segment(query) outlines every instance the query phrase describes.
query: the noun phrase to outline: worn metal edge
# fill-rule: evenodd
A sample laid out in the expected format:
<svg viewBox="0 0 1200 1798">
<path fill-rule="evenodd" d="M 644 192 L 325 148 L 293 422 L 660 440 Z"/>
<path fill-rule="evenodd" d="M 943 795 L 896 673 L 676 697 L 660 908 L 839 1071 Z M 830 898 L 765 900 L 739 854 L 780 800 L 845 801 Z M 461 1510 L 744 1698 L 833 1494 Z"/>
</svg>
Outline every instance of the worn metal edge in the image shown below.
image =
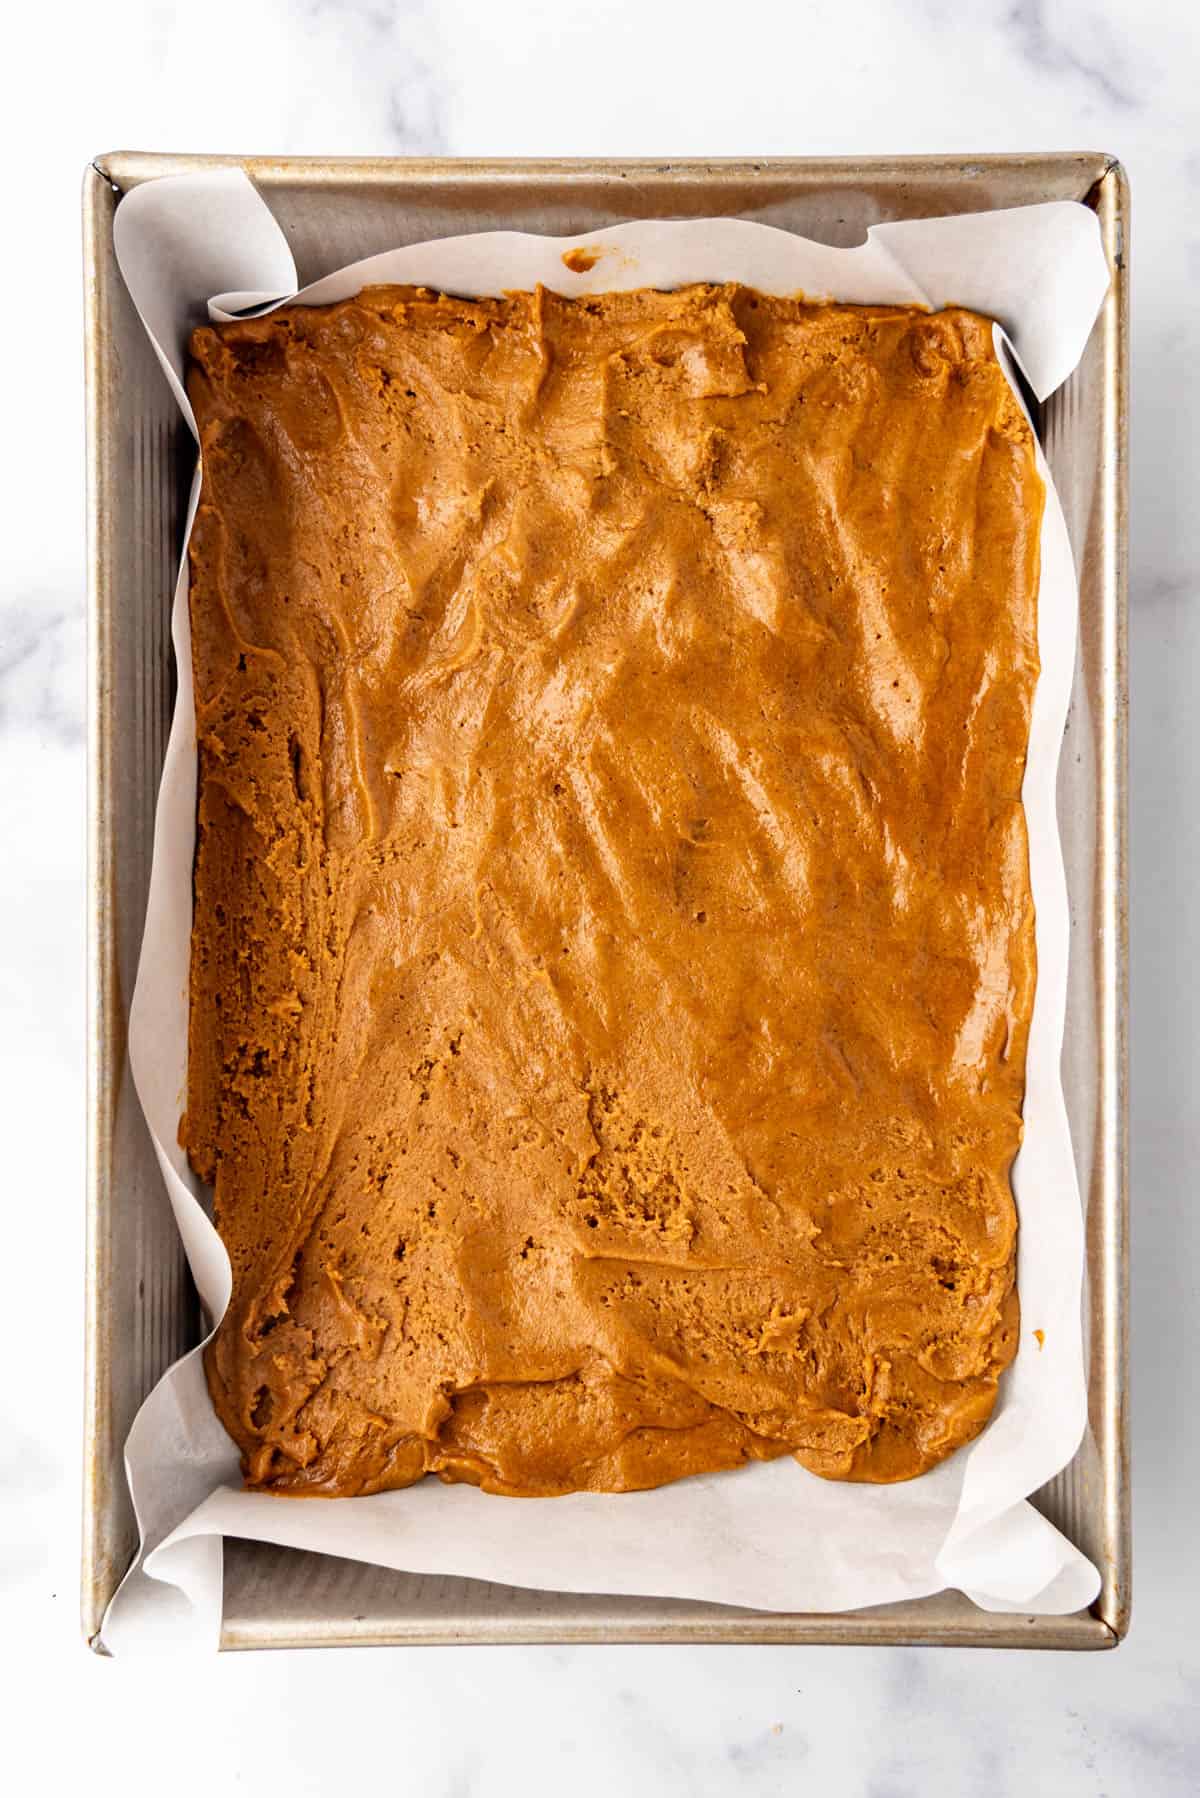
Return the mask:
<svg viewBox="0 0 1200 1798">
<path fill-rule="evenodd" d="M 301 177 L 312 186 L 392 182 L 401 170 L 406 180 L 432 186 L 452 175 L 456 180 L 562 181 L 629 180 L 652 176 L 691 179 L 701 174 L 734 179 L 766 174 L 785 176 L 817 173 L 832 185 L 870 180 L 902 183 L 917 176 L 1021 171 L 1063 175 L 1069 168 L 1077 171 L 1081 195 L 1106 176 L 1116 160 L 1105 152 L 1046 152 L 854 157 L 604 158 L 533 158 L 511 159 L 467 157 L 274 157 L 261 155 L 160 153 L 119 150 L 96 156 L 93 167 L 122 192 L 156 177 L 233 166 L 241 167 L 261 185 Z"/>
<path fill-rule="evenodd" d="M 103 1654 L 98 1635 L 109 1598 L 119 1579 L 102 1487 L 114 1470 L 100 1465 L 111 1430 L 111 1388 L 108 1339 L 104 1324 L 103 1294 L 108 1290 L 111 1248 L 107 1214 L 112 1140 L 111 1069 L 107 1047 L 114 1020 L 114 953 L 111 918 L 112 846 L 103 828 L 111 785 L 110 744 L 106 697 L 110 684 L 110 648 L 106 601 L 111 590 L 112 558 L 107 528 L 108 438 L 111 393 L 106 351 L 106 252 L 110 243 L 115 199 L 113 185 L 91 165 L 84 172 L 82 202 L 86 422 L 87 690 L 88 827 L 86 916 L 87 920 L 86 1128 L 84 1394 L 80 1616 L 83 1635 L 91 1648 Z"/>
<path fill-rule="evenodd" d="M 1112 797 L 1105 846 L 1104 890 L 1113 895 L 1113 915 L 1106 919 L 1107 1001 L 1109 1012 L 1104 1035 L 1111 1051 L 1103 1070 L 1105 1131 L 1103 1147 L 1109 1205 L 1102 1356 L 1106 1368 L 1103 1500 L 1111 1555 L 1095 1610 L 1119 1644 L 1129 1630 L 1132 1604 L 1132 1491 L 1129 1421 L 1129 1257 L 1130 1253 L 1128 988 L 1129 984 L 1128 751 L 1129 380 L 1130 376 L 1129 297 L 1130 191 L 1126 172 L 1117 157 L 1111 157 L 1097 193 L 1097 209 L 1113 274 L 1106 306 L 1106 413 L 1103 464 L 1104 512 L 1113 522 L 1110 565 L 1105 570 L 1106 626 L 1112 657 L 1113 712 L 1105 719 L 1104 766 Z"/>
<path fill-rule="evenodd" d="M 223 1624 L 220 1642 L 222 1652 L 249 1652 L 260 1649 L 313 1649 L 337 1647 L 437 1647 L 441 1646 L 622 1645 L 891 1647 L 898 1646 L 1103 1652 L 1116 1646 L 1116 1634 L 1102 1619 L 1084 1611 L 1063 1617 L 1024 1616 L 1000 1619 L 997 1613 L 986 1613 L 987 1621 L 923 1626 L 910 1620 L 837 1614 L 772 1618 L 750 1615 L 679 1624 L 629 1621 L 574 1623 L 560 1619 L 524 1620 L 514 1626 L 489 1617 L 400 1627 L 349 1619 L 337 1623 L 285 1621 L 274 1625 L 258 1617 L 246 1625 Z"/>
</svg>

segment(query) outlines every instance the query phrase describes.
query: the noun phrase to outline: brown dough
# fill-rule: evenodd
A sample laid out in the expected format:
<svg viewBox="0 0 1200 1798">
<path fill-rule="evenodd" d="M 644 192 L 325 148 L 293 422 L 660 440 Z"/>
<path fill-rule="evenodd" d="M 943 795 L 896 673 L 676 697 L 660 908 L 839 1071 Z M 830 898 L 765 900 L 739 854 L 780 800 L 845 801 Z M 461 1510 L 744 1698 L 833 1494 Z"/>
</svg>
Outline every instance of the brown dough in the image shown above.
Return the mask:
<svg viewBox="0 0 1200 1798">
<path fill-rule="evenodd" d="M 807 305 L 730 286 L 564 300 L 543 292 L 472 303 L 399 287 L 194 333 L 190 391 L 202 433 L 205 478 L 190 554 L 199 781 L 188 1108 L 180 1135 L 214 1199 L 235 1275 L 232 1305 L 206 1358 L 212 1395 L 256 1488 L 337 1496 L 405 1485 L 431 1471 L 508 1495 L 627 1490 L 788 1453 L 824 1476 L 888 1482 L 921 1473 L 979 1432 L 1018 1341 L 1010 1164 L 1017 1147 L 1036 966 L 1021 786 L 1035 677 L 1040 485 L 1030 430 L 993 355 L 990 322 L 967 312 Z"/>
</svg>

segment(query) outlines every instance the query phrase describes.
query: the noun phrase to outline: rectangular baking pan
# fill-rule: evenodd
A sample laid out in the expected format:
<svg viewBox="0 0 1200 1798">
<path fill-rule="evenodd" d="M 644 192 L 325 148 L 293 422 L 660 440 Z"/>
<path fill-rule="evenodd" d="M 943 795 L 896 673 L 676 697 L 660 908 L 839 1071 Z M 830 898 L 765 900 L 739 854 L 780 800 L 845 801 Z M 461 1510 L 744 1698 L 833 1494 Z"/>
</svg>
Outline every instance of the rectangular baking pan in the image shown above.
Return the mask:
<svg viewBox="0 0 1200 1798">
<path fill-rule="evenodd" d="M 1059 781 L 1059 808 L 1072 908 L 1072 945 L 1064 1078 L 1087 1221 L 1086 1330 L 1090 1424 L 1076 1458 L 1034 1501 L 1100 1568 L 1103 1589 L 1090 1611 L 1055 1618 L 986 1614 L 955 1594 L 840 1615 L 767 1615 L 684 1601 L 531 1592 L 460 1579 L 419 1577 L 245 1541 L 226 1543 L 223 1647 L 367 1643 L 622 1641 L 931 1644 L 1101 1649 L 1120 1641 L 1130 1617 L 1130 1543 L 1127 1384 L 1126 878 L 1128 191 L 1121 165 L 1102 153 L 956 158 L 633 161 L 286 160 L 112 153 L 88 167 L 84 187 L 90 599 L 89 1140 L 83 1629 L 94 1645 L 106 1604 L 137 1546 L 121 1451 L 137 1406 L 170 1362 L 199 1339 L 199 1311 L 129 1075 L 124 1039 L 148 884 L 156 791 L 173 698 L 168 621 L 193 449 L 114 264 L 111 227 L 123 194 L 149 178 L 238 164 L 253 178 L 288 235 L 303 283 L 361 256 L 432 237 L 502 227 L 566 236 L 633 218 L 740 215 L 836 244 L 857 244 L 873 222 L 1074 198 L 1098 213 L 1113 286 L 1077 371 L 1041 411 L 1041 436 L 1062 499 L 1081 578 L 1081 634 L 1071 714 Z"/>
</svg>

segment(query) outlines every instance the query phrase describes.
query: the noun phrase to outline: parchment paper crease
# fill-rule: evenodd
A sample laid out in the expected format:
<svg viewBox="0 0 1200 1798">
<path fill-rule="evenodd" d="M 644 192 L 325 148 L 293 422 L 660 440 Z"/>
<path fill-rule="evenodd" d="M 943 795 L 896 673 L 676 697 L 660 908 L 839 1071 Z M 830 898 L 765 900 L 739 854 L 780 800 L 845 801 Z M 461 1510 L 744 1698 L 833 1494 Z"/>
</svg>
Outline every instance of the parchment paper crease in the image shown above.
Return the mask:
<svg viewBox="0 0 1200 1798">
<path fill-rule="evenodd" d="M 1069 918 L 1055 811 L 1055 777 L 1074 665 L 1077 587 L 1061 509 L 1051 489 L 1043 531 L 1039 621 L 1041 664 L 1024 789 L 1037 920 L 1038 989 L 1029 1043 L 1024 1143 L 1015 1165 L 1023 1342 L 990 1424 L 976 1443 L 919 1480 L 892 1488 L 823 1483 L 788 1459 L 635 1494 L 518 1501 L 427 1480 L 407 1491 L 330 1502 L 292 1501 L 239 1491 L 236 1453 L 212 1412 L 197 1348 L 170 1370 L 144 1403 L 127 1440 L 126 1459 L 143 1550 L 110 1606 L 103 1637 L 112 1650 L 216 1645 L 220 1620 L 223 1533 L 316 1550 L 419 1573 L 453 1574 L 551 1590 L 666 1595 L 772 1610 L 838 1611 L 960 1588 L 985 1609 L 1067 1613 L 1090 1603 L 1100 1583 L 1093 1566 L 1024 1500 L 1072 1458 L 1084 1428 L 1086 1399 L 1081 1329 L 1082 1215 L 1060 1078 Z M 212 299 L 211 317 L 294 297 L 315 304 L 349 296 L 371 281 L 410 282 L 476 295 L 541 284 L 568 294 L 735 278 L 768 291 L 868 302 L 970 305 L 998 319 L 1034 393 L 1044 399 L 1075 367 L 1109 283 L 1094 215 L 1071 203 L 875 227 L 862 247 L 836 250 L 745 220 L 631 223 L 569 241 L 497 232 L 415 245 L 341 269 L 295 296 L 296 272 L 283 232 L 241 172 L 223 171 L 148 182 L 122 199 L 114 222 L 118 261 L 186 419 L 193 424 L 182 386 L 188 333 Z M 229 1265 L 175 1136 L 186 1082 L 187 993 L 195 798 L 195 745 L 185 573 L 181 573 L 172 620 L 180 690 L 160 789 L 149 905 L 128 1037 L 133 1071 L 193 1273 L 207 1310 L 219 1318 L 230 1295 Z M 561 253 L 579 243 L 601 253 L 587 275 L 568 272 Z"/>
</svg>

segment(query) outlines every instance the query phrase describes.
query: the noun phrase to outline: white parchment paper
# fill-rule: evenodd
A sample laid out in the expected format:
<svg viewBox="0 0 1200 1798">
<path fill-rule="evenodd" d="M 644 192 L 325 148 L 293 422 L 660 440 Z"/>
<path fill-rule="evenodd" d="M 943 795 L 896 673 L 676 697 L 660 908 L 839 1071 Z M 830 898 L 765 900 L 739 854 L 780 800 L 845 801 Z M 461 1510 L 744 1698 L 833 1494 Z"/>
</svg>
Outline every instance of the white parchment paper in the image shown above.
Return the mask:
<svg viewBox="0 0 1200 1798">
<path fill-rule="evenodd" d="M 403 1491 L 338 1501 L 294 1500 L 240 1491 L 236 1451 L 213 1413 L 197 1348 L 173 1366 L 142 1405 L 125 1450 L 143 1550 L 110 1606 L 103 1637 L 112 1650 L 215 1645 L 220 1624 L 222 1536 L 229 1533 L 423 1573 L 450 1574 L 553 1590 L 672 1596 L 771 1610 L 838 1611 L 960 1588 L 985 1609 L 1066 1614 L 1091 1602 L 1100 1585 L 1093 1566 L 1024 1500 L 1074 1455 L 1087 1416 L 1081 1322 L 1082 1214 L 1060 1077 L 1069 923 L 1054 782 L 1074 669 L 1077 587 L 1063 516 L 1043 461 L 1048 490 L 1039 599 L 1040 664 L 1025 784 L 1039 979 L 1028 1049 L 1025 1138 L 1012 1175 L 1019 1213 L 1020 1350 L 982 1437 L 919 1480 L 892 1487 L 824 1483 L 787 1459 L 634 1494 L 512 1501 L 429 1480 Z M 406 282 L 477 296 L 542 285 L 569 294 L 736 279 L 770 292 L 864 302 L 969 305 L 996 318 L 1038 398 L 1045 398 L 1076 365 L 1109 283 L 1095 216 L 1071 202 L 875 227 L 861 247 L 837 250 L 741 219 L 629 223 L 574 240 L 494 232 L 412 246 L 344 268 L 296 295 L 296 271 L 282 230 L 239 170 L 147 182 L 122 199 L 115 221 L 117 259 L 185 417 L 195 428 L 182 386 L 188 332 L 201 319 L 293 299 L 316 305 L 352 295 L 369 282 Z M 128 1035 L 134 1076 L 196 1283 L 209 1312 L 219 1319 L 230 1297 L 230 1267 L 176 1136 L 185 1087 L 196 759 L 185 563 L 171 623 L 180 684 L 159 797 L 148 912 Z M 570 273 L 561 258 L 573 246 L 599 252 L 589 273 Z"/>
</svg>

